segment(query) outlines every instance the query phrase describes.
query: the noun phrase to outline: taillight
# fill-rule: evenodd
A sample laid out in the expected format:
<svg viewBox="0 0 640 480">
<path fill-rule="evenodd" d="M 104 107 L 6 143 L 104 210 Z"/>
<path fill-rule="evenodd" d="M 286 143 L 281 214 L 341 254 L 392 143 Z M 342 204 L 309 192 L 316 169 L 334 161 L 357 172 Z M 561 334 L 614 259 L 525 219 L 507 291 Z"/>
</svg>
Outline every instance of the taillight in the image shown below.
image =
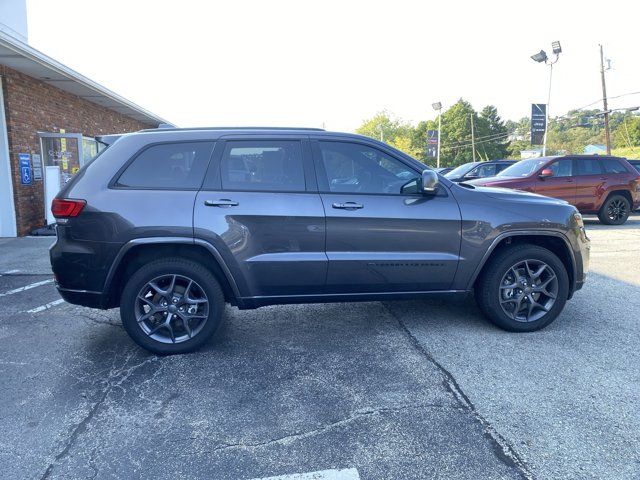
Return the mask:
<svg viewBox="0 0 640 480">
<path fill-rule="evenodd" d="M 59 199 L 55 198 L 52 202 L 51 211 L 55 218 L 66 218 L 77 217 L 81 212 L 86 204 L 86 200 L 70 199 Z"/>
</svg>

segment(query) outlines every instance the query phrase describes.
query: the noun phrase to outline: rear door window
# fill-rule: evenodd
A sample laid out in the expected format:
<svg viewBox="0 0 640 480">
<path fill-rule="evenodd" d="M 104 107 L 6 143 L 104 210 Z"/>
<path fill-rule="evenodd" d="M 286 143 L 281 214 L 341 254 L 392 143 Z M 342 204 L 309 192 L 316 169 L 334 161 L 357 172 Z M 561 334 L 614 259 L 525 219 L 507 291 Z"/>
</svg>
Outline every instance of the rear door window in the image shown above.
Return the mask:
<svg viewBox="0 0 640 480">
<path fill-rule="evenodd" d="M 213 146 L 213 142 L 181 142 L 179 143 L 167 143 L 153 145 L 141 152 L 126 168 L 115 183 L 116 187 L 151 189 L 198 189 L 201 185 L 210 159 Z"/>
<path fill-rule="evenodd" d="M 577 175 L 581 176 L 602 174 L 603 170 L 599 159 L 578 159 L 576 163 L 577 163 Z"/>
<path fill-rule="evenodd" d="M 605 173 L 615 174 L 622 173 L 627 173 L 626 169 L 619 160 L 611 158 L 609 159 L 601 159 L 601 160 Z"/>
<path fill-rule="evenodd" d="M 265 140 L 265 141 L 228 141 L 221 160 L 220 169 L 223 190 L 288 192 L 305 191 L 306 187 L 302 154 L 301 142 L 288 140 L 278 141 Z"/>
</svg>

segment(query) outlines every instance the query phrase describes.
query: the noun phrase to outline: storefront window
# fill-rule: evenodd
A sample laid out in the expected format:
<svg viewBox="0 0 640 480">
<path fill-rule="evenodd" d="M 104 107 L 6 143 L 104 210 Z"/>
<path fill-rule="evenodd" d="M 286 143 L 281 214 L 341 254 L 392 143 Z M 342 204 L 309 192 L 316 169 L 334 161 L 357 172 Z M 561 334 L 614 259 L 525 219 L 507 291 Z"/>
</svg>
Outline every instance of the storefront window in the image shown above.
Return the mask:
<svg viewBox="0 0 640 480">
<path fill-rule="evenodd" d="M 82 141 L 83 143 L 82 154 L 83 152 L 83 160 L 82 165 L 89 163 L 92 159 L 96 157 L 106 146 L 106 145 L 92 138 L 83 137 Z"/>
</svg>

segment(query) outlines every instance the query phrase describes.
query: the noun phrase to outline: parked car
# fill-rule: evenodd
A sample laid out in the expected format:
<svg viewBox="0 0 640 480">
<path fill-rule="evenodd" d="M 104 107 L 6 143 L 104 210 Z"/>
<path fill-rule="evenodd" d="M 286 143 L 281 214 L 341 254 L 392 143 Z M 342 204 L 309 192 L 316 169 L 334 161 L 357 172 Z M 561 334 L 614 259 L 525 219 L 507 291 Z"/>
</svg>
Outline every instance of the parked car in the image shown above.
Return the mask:
<svg viewBox="0 0 640 480">
<path fill-rule="evenodd" d="M 442 175 L 445 175 L 452 170 L 453 170 L 454 167 L 440 167 L 438 168 L 434 168 L 434 170 L 438 173 Z"/>
<path fill-rule="evenodd" d="M 565 156 L 563 157 L 546 157 L 523 160 L 504 170 L 494 177 L 471 181 L 475 185 L 518 189 L 564 200 L 577 207 L 580 213 L 597 214 L 602 224 L 617 225 L 625 223 L 631 211 L 640 207 L 640 177 L 637 171 L 623 158 L 608 156 Z"/>
<path fill-rule="evenodd" d="M 367 137 L 308 129 L 246 129 L 151 129 L 119 137 L 60 190 L 51 207 L 57 221 L 57 240 L 49 252 L 58 290 L 66 302 L 105 309 L 119 307 L 124 328 L 139 345 L 158 354 L 184 353 L 198 348 L 217 330 L 225 301 L 244 310 L 272 304 L 384 300 L 475 293 L 476 300 L 487 318 L 503 329 L 520 332 L 537 330 L 554 321 L 574 292 L 583 286 L 589 263 L 589 245 L 578 210 L 564 202 L 532 194 L 454 184 L 402 152 Z"/>
<path fill-rule="evenodd" d="M 471 162 L 461 165 L 446 173 L 446 177 L 453 182 L 459 182 L 494 176 L 515 163 L 513 160 L 497 160 L 493 161 Z"/>
</svg>

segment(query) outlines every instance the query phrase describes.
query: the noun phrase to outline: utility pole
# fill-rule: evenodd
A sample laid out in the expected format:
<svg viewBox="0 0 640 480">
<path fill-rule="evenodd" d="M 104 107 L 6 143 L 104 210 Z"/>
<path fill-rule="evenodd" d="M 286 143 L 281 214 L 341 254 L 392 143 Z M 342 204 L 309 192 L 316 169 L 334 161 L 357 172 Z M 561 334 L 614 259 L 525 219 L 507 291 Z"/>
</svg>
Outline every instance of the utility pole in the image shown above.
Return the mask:
<svg viewBox="0 0 640 480">
<path fill-rule="evenodd" d="M 471 130 L 472 142 L 472 146 L 473 162 L 476 162 L 476 158 L 475 141 L 474 128 L 473 113 L 470 114 L 471 122 Z"/>
<path fill-rule="evenodd" d="M 609 128 L 609 114 L 607 98 L 606 89 L 605 73 L 604 62 L 603 49 L 602 45 L 599 45 L 600 49 L 601 71 L 602 92 L 603 96 L 604 119 L 605 129 L 605 135 L 606 149 L 607 155 L 611 155 L 610 129 Z"/>
</svg>

